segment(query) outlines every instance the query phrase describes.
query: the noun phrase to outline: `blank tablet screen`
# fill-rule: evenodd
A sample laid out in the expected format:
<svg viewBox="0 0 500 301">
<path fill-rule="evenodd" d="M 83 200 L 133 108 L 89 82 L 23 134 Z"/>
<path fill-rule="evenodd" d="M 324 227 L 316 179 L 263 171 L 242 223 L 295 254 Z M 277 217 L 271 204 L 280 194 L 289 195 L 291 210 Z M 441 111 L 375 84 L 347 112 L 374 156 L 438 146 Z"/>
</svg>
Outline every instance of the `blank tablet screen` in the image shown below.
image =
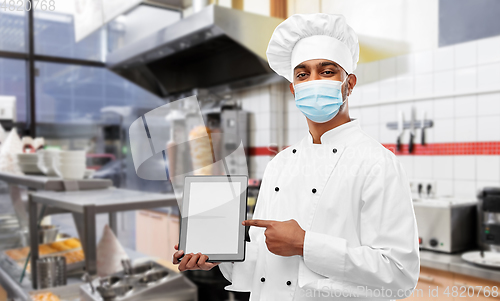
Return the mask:
<svg viewBox="0 0 500 301">
<path fill-rule="evenodd" d="M 246 177 L 241 177 L 229 180 L 224 176 L 191 177 L 186 183 L 182 218 L 181 237 L 181 247 L 184 241 L 184 254 L 200 252 L 209 256 L 210 260 L 219 259 L 223 261 L 232 259 L 236 260 L 244 255 L 244 226 L 240 225 L 246 216 Z"/>
<path fill-rule="evenodd" d="M 191 183 L 188 210 L 189 218 L 187 224 L 189 236 L 186 241 L 186 249 L 185 253 L 200 252 L 203 254 L 235 254 L 238 252 L 239 208 L 241 183 L 237 182 L 223 182 L 219 183 Z M 234 185 L 232 190 L 230 184 Z"/>
</svg>

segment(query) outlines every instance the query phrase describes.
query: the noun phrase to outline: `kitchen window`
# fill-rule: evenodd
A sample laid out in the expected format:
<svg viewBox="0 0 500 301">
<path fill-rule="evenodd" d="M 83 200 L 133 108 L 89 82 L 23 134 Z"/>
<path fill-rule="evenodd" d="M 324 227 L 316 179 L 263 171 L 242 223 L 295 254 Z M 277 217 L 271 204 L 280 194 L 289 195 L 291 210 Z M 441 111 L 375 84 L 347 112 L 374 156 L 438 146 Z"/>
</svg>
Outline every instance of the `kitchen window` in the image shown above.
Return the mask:
<svg viewBox="0 0 500 301">
<path fill-rule="evenodd" d="M 16 96 L 17 114 L 17 121 L 22 122 L 26 121 L 26 62 L 23 60 L 3 58 L 0 57 L 0 96 Z"/>
</svg>

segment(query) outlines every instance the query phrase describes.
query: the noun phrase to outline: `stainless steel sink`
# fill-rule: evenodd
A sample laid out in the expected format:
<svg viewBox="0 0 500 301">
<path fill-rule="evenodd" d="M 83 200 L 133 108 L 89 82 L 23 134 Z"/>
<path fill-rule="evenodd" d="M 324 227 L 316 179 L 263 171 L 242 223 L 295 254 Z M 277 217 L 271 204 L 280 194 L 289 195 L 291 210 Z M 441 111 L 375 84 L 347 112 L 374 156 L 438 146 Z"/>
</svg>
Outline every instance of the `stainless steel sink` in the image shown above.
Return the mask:
<svg viewBox="0 0 500 301">
<path fill-rule="evenodd" d="M 169 275 L 169 272 L 165 270 L 157 270 L 145 274 L 139 281 L 140 284 L 145 284 L 149 285 L 157 282 L 165 278 Z"/>
<path fill-rule="evenodd" d="M 166 268 L 152 261 L 144 264 L 133 266 L 130 275 L 120 272 L 107 277 L 94 279 L 92 283 L 96 290 L 94 293 L 88 283 L 80 286 L 80 298 L 84 301 L 129 301 L 136 300 L 147 301 L 156 300 L 197 301 L 197 286 L 181 274 Z"/>
</svg>

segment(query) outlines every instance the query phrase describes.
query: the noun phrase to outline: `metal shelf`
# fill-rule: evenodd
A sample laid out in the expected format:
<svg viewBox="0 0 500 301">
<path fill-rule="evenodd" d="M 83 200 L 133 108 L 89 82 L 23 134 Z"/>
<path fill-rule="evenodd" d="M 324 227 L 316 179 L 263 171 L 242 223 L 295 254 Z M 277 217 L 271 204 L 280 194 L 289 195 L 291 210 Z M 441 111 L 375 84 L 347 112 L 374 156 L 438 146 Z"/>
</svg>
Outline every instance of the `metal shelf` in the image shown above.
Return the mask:
<svg viewBox="0 0 500 301">
<path fill-rule="evenodd" d="M 42 190 L 58 191 L 62 191 L 66 190 L 65 184 L 70 182 L 78 184 L 78 189 L 83 190 L 105 189 L 112 186 L 112 181 L 108 179 L 87 179 L 67 181 L 61 178 L 33 175 L 19 175 L 11 173 L 0 172 L 0 180 L 6 182 L 11 185 L 19 185 L 24 186 L 31 189 Z"/>
<path fill-rule="evenodd" d="M 90 274 L 94 274 L 97 272 L 96 261 L 96 233 L 95 222 L 96 214 L 101 213 L 112 213 L 120 211 L 124 211 L 173 206 L 177 206 L 177 201 L 174 194 L 168 194 L 148 193 L 124 189 L 109 188 L 102 190 L 74 191 L 58 192 L 47 191 L 30 193 L 29 198 L 30 233 L 37 233 L 38 227 L 38 204 L 42 204 L 52 208 L 60 209 L 72 213 L 82 242 L 85 256 L 85 269 Z M 38 235 L 30 235 L 31 259 L 32 274 L 36 276 L 36 261 L 39 257 L 38 250 Z M 36 278 L 33 278 L 32 284 L 34 289 L 37 287 Z"/>
</svg>

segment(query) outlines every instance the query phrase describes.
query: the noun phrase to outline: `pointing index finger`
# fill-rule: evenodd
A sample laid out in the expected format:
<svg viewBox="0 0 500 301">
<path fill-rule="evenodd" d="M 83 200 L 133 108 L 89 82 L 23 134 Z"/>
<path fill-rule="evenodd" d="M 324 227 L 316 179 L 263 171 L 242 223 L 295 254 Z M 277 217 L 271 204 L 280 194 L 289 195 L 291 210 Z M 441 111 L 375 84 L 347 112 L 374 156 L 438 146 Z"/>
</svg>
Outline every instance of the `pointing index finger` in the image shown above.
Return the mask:
<svg viewBox="0 0 500 301">
<path fill-rule="evenodd" d="M 266 228 L 270 226 L 273 221 L 271 220 L 261 220 L 255 219 L 253 220 L 246 220 L 241 223 L 245 226 L 249 226 L 264 227 Z"/>
</svg>

